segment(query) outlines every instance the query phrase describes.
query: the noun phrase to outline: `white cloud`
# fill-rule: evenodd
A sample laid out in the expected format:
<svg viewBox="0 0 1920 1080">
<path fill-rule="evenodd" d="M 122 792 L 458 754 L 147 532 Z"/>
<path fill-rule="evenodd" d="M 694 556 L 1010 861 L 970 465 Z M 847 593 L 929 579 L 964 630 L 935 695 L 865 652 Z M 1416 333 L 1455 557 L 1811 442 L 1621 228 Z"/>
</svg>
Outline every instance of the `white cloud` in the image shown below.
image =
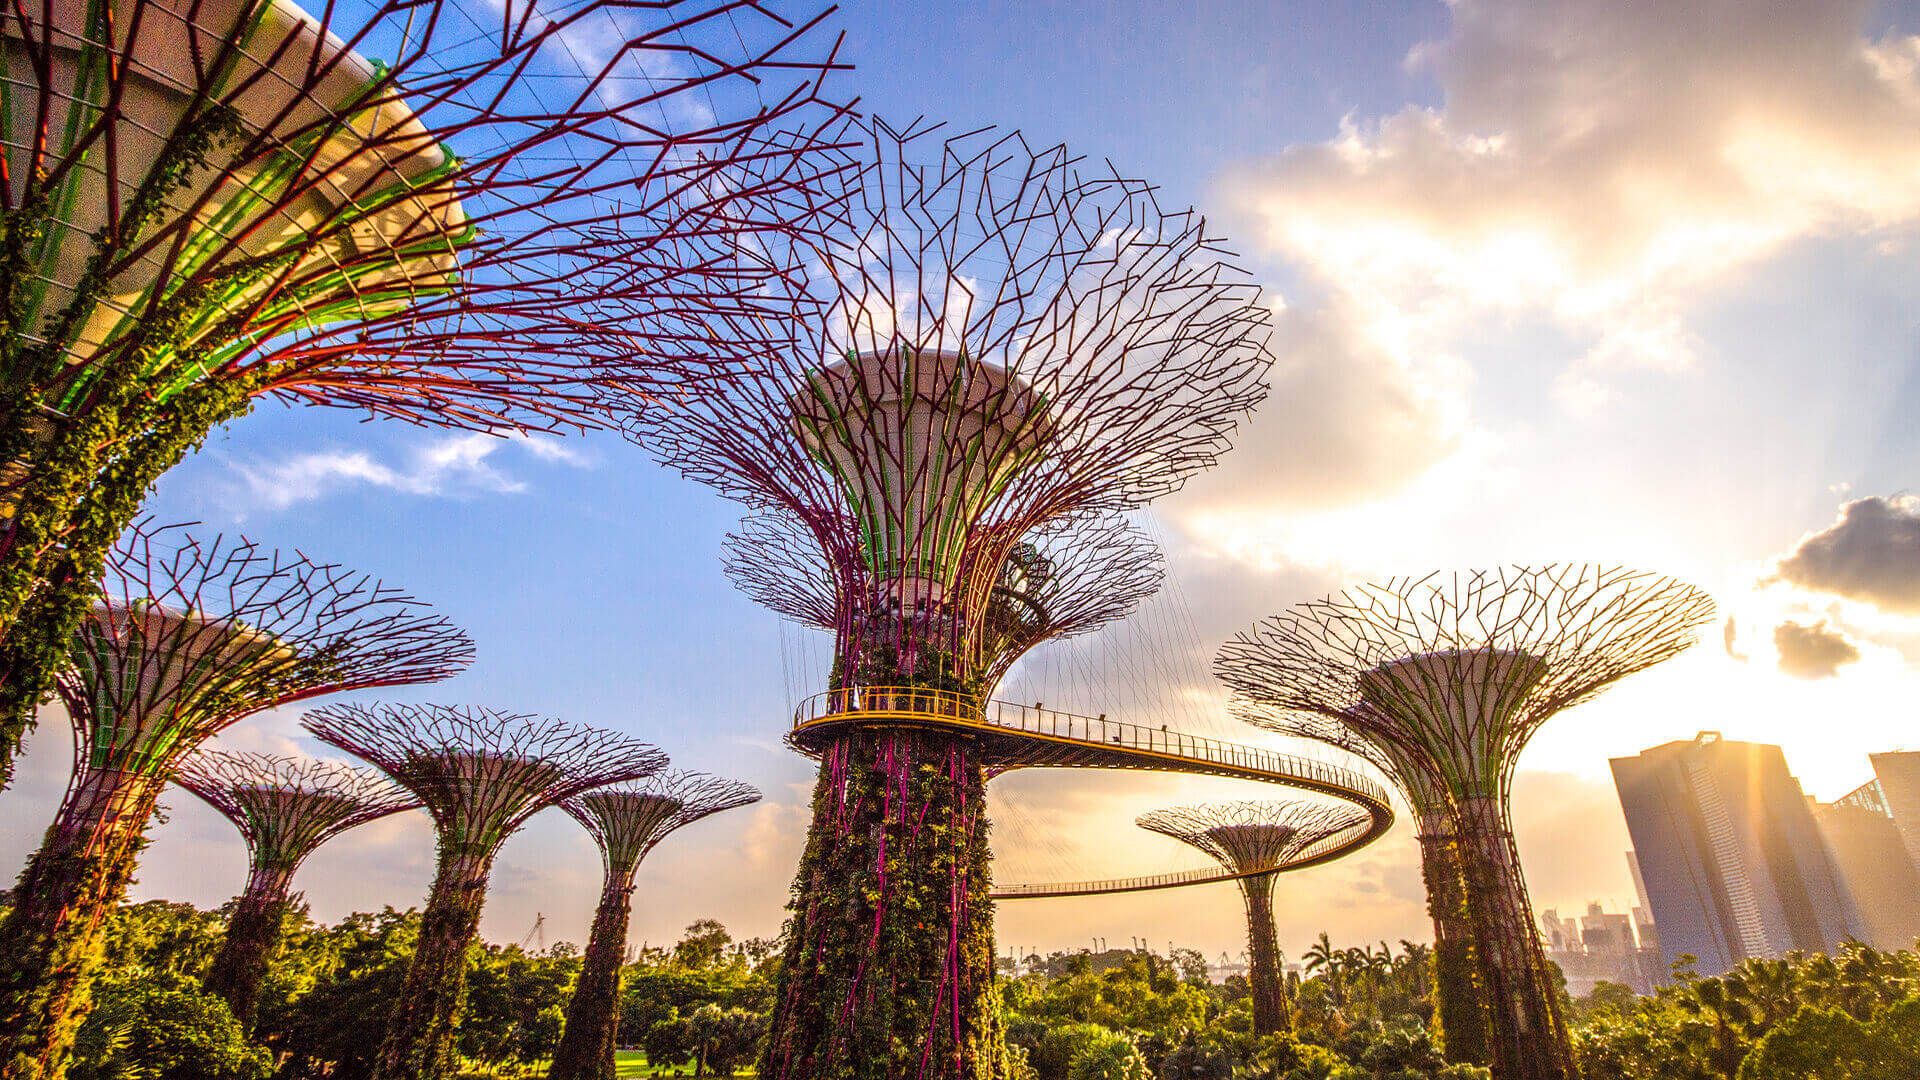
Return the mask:
<svg viewBox="0 0 1920 1080">
<path fill-rule="evenodd" d="M 319 450 L 269 462 L 232 461 L 230 470 L 237 481 L 233 501 L 245 508 L 279 509 L 322 499 L 348 489 L 364 487 L 416 496 L 455 496 L 492 493 L 511 494 L 526 491 L 527 483 L 495 466 L 494 457 L 507 447 L 520 447 L 540 461 L 588 468 L 592 459 L 554 439 L 535 436 L 498 437 L 481 433 L 448 434 L 403 452 L 397 461 L 387 462 L 364 450 Z"/>
<path fill-rule="evenodd" d="M 1871 4 L 1861 0 L 1758 6 L 1729 0 L 1640 5 L 1574 0 L 1458 0 L 1449 37 L 1414 49 L 1407 65 L 1436 77 L 1445 102 L 1372 119 L 1347 118 L 1336 137 L 1240 170 L 1229 183 L 1232 199 L 1262 222 L 1258 241 L 1341 293 L 1354 316 L 1429 344 L 1446 341 L 1476 320 L 1545 317 L 1574 341 L 1556 396 L 1577 411 L 1606 405 L 1609 378 L 1624 369 L 1685 370 L 1699 350 L 1685 317 L 1692 302 L 1736 272 L 1803 237 L 1897 229 L 1920 217 L 1920 38 L 1862 36 Z"/>
</svg>

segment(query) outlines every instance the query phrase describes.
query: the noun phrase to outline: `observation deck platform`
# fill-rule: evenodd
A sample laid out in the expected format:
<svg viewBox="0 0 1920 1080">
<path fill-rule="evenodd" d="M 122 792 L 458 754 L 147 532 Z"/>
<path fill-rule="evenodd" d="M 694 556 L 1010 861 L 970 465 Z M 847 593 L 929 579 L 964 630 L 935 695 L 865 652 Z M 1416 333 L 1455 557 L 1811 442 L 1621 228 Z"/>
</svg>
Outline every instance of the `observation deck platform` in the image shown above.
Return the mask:
<svg viewBox="0 0 1920 1080">
<path fill-rule="evenodd" d="M 822 692 L 803 700 L 797 709 L 788 742 L 807 756 L 819 757 L 830 738 L 849 730 L 918 727 L 962 735 L 977 740 L 990 775 L 1022 768 L 1065 768 L 1158 771 L 1240 779 L 1314 792 L 1359 806 L 1369 814 L 1365 827 L 1340 833 L 1314 844 L 1284 864 L 1236 873 L 1218 867 L 1146 876 L 1073 882 L 1007 884 L 992 889 L 995 900 L 1132 892 L 1194 885 L 1301 868 L 1337 859 L 1375 840 L 1391 826 L 1394 816 L 1385 787 L 1358 771 L 1309 758 L 1170 730 L 996 700 L 982 702 L 951 692 L 921 688 L 864 687 Z"/>
</svg>

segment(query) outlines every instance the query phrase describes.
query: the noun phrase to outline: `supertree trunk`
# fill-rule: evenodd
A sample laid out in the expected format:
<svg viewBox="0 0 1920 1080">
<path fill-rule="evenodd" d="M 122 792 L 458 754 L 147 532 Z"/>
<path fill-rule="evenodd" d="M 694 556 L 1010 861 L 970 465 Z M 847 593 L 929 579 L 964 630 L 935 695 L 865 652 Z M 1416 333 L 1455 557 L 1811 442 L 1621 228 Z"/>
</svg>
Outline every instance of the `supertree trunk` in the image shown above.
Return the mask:
<svg viewBox="0 0 1920 1080">
<path fill-rule="evenodd" d="M 84 1020 L 91 1004 L 84 987 L 99 959 L 101 922 L 124 895 L 164 780 L 129 772 L 83 768 L 76 776 L 56 820 L 16 884 L 13 907 L 0 928 L 0 1074 L 11 1080 L 40 1080 L 64 1075 L 72 1034 Z"/>
<path fill-rule="evenodd" d="M 1435 934 L 1434 962 L 1436 1019 L 1445 1053 L 1450 1062 L 1485 1065 L 1489 1062 L 1488 1025 L 1484 993 L 1479 984 L 1463 871 L 1453 824 L 1444 813 L 1422 814 L 1420 836 L 1422 872 Z"/>
<path fill-rule="evenodd" d="M 1491 1058 L 1497 1080 L 1570 1080 L 1577 1076 L 1569 1034 L 1549 978 L 1546 958 L 1534 927 L 1531 908 L 1520 872 L 1517 849 L 1498 798 L 1483 796 L 1462 800 L 1458 810 L 1467 908 L 1474 926 L 1473 938 L 1488 1009 Z"/>
<path fill-rule="evenodd" d="M 251 1029 L 257 1010 L 259 995 L 288 910 L 293 867 L 259 867 L 251 874 L 245 891 L 236 899 L 220 950 L 203 984 L 207 990 L 223 998 L 244 1029 Z"/>
<path fill-rule="evenodd" d="M 1004 1051 L 996 1013 L 984 774 L 975 745 L 963 738 L 907 729 L 848 733 L 825 747 L 807 848 L 798 870 L 769 1043 L 759 1074 L 772 1080 L 941 1078 L 947 1080 L 989 1080 L 1002 1074 Z"/>
<path fill-rule="evenodd" d="M 597 910 L 584 956 L 581 972 L 566 1011 L 562 1038 L 554 1053 L 548 1080 L 612 1080 L 615 1074 L 615 1049 L 618 1031 L 619 983 L 629 923 L 633 885 L 629 874 L 609 875 Z"/>
<path fill-rule="evenodd" d="M 390 1015 L 386 1033 L 376 1061 L 374 1080 L 437 1080 L 457 1074 L 459 1061 L 454 1038 L 466 995 L 467 950 L 477 934 L 493 853 L 443 852 L 422 921 L 417 947 L 399 996 Z"/>
<path fill-rule="evenodd" d="M 1280 964 L 1272 900 L 1276 875 L 1265 874 L 1239 879 L 1247 910 L 1250 965 L 1249 979 L 1253 1008 L 1253 1029 L 1256 1034 L 1273 1034 L 1291 1027 Z"/>
</svg>

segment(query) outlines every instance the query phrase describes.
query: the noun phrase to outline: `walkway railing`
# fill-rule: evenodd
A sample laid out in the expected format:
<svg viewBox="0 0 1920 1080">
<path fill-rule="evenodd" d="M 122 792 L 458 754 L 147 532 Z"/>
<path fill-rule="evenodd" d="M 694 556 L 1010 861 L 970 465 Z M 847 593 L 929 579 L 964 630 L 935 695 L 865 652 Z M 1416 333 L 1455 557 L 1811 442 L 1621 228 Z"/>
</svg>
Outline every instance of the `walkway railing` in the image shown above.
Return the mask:
<svg viewBox="0 0 1920 1080">
<path fill-rule="evenodd" d="M 881 686 L 832 690 L 809 696 L 795 709 L 795 732 L 817 725 L 873 719 L 933 720 L 945 726 L 965 726 L 1029 735 L 1094 747 L 1115 748 L 1237 770 L 1289 778 L 1330 792 L 1351 794 L 1383 808 L 1389 802 L 1385 788 L 1360 772 L 1310 758 L 1149 726 L 1045 709 L 1041 704 L 1029 705 L 993 700 L 982 703 L 959 693 L 925 688 Z"/>
</svg>

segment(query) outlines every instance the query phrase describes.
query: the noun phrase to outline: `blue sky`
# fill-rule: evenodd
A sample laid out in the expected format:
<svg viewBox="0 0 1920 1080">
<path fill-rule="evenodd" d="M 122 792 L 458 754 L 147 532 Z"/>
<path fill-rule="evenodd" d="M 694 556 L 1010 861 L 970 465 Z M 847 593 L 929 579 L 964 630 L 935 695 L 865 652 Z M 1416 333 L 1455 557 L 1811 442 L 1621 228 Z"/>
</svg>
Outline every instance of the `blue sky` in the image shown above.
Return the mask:
<svg viewBox="0 0 1920 1080">
<path fill-rule="evenodd" d="M 1887 536 L 1839 523 L 1849 501 L 1886 498 L 1894 543 L 1920 511 L 1910 500 L 1920 455 L 1920 272 L 1920 49 L 1915 5 L 1674 3 L 1653 14 L 1598 0 L 1410 4 L 1150 3 L 847 4 L 849 85 L 882 115 L 1015 127 L 1158 181 L 1169 203 L 1197 203 L 1218 220 L 1282 306 L 1275 394 L 1221 470 L 1156 510 L 1177 584 L 1136 627 L 1029 664 L 1008 691 L 1094 712 L 1114 701 L 1224 733 L 1204 654 L 1244 622 L 1353 580 L 1435 567 L 1556 558 L 1620 560 L 1686 576 L 1715 591 L 1735 620 L 1738 660 L 1714 642 L 1547 728 L 1525 760 L 1517 817 L 1539 906 L 1631 901 L 1606 759 L 1705 728 L 1782 744 L 1811 792 L 1830 799 L 1867 777 L 1866 752 L 1912 741 L 1920 627 L 1901 590 L 1920 570 L 1885 557 Z M 738 511 L 611 436 L 504 443 L 265 404 L 164 479 L 150 508 L 161 519 L 202 521 L 378 573 L 440 607 L 475 635 L 481 659 L 466 676 L 407 698 L 483 702 L 617 728 L 659 742 L 682 764 L 761 784 L 767 803 L 702 823 L 649 860 L 634 936 L 658 941 L 709 913 L 747 934 L 774 934 L 803 826 L 808 767 L 778 743 L 807 652 L 723 580 L 716 552 Z M 1132 815 L 1202 789 L 1153 779 L 1050 774 L 1012 778 L 1001 874 L 1127 872 L 1190 856 L 1130 836 Z M 1294 952 L 1324 926 L 1338 940 L 1423 934 L 1413 849 L 1404 826 L 1365 854 L 1290 882 L 1281 939 Z M 1226 887 L 1125 899 L 1005 905 L 1001 944 L 1072 947 L 1091 933 L 1237 950 L 1237 897 Z M 508 846 L 484 931 L 514 941 L 544 911 L 550 937 L 584 938 L 599 873 L 585 834 L 551 813 Z M 420 899 L 432 859 L 425 826 L 403 818 L 357 831 L 324 848 L 300 880 L 320 916 Z M 183 795 L 147 856 L 136 892 L 218 903 L 242 884 L 238 836 Z M 0 862 L 22 859 L 64 782 L 65 739 L 57 720 L 34 737 L 20 784 L 0 798 Z M 1774 635 L 1785 624 L 1814 628 L 1857 658 L 1830 668 L 1796 666 Z M 289 715 L 249 720 L 227 743 L 308 750 Z M 1779 564 L 1816 533 L 1850 559 Z"/>
</svg>

